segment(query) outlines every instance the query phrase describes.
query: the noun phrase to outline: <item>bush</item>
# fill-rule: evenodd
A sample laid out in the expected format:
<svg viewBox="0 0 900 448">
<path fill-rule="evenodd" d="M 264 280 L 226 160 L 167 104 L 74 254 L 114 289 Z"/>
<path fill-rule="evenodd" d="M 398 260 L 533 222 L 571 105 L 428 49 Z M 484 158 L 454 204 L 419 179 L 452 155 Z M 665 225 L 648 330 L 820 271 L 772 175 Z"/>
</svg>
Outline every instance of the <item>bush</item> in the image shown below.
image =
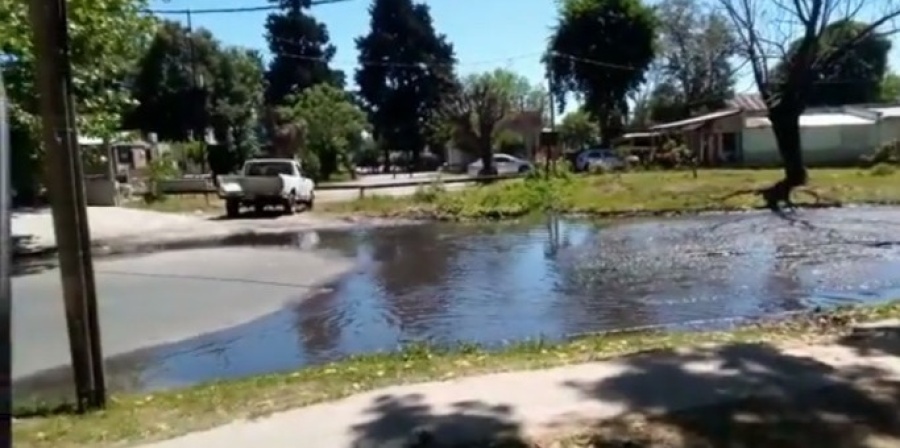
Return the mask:
<svg viewBox="0 0 900 448">
<path fill-rule="evenodd" d="M 873 176 L 889 176 L 894 174 L 897 170 L 895 166 L 885 163 L 880 163 L 875 165 L 871 168 L 870 173 Z"/>
</svg>

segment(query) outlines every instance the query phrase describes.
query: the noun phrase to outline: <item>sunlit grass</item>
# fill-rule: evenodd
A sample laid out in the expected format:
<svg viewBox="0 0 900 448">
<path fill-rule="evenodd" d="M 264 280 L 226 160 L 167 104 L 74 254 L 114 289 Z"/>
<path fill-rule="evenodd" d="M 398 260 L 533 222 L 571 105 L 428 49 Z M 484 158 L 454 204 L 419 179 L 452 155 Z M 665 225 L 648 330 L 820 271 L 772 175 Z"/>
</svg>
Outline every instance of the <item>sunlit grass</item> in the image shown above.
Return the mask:
<svg viewBox="0 0 900 448">
<path fill-rule="evenodd" d="M 424 186 L 420 193 L 409 197 L 372 197 L 341 203 L 325 204 L 322 209 L 330 212 L 364 214 L 376 216 L 416 217 L 446 219 L 476 219 L 514 217 L 550 210 L 566 213 L 578 213 L 602 215 L 619 215 L 750 209 L 764 205 L 757 195 L 749 194 L 731 195 L 739 191 L 748 191 L 767 186 L 781 178 L 782 172 L 778 170 L 700 170 L 696 179 L 690 171 L 650 171 L 590 176 L 567 176 L 550 180 L 540 179 L 519 180 L 469 188 L 461 191 L 444 191 L 437 186 Z M 900 203 L 900 172 L 882 173 L 859 169 L 821 169 L 810 171 L 810 185 L 795 192 L 794 201 L 798 204 L 836 205 L 842 203 Z"/>
</svg>

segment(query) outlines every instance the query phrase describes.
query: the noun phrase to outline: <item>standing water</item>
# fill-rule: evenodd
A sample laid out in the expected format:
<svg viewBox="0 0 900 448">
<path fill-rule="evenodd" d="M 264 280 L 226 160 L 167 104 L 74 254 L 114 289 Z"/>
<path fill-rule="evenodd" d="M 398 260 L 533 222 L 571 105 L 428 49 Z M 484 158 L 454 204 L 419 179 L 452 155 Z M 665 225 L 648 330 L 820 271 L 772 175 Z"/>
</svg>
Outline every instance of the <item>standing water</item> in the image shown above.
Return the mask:
<svg viewBox="0 0 900 448">
<path fill-rule="evenodd" d="M 311 240 L 309 234 L 245 241 L 249 244 L 281 245 L 285 251 L 325 251 L 352 260 L 354 269 L 324 289 L 273 314 L 233 328 L 114 358 L 108 365 L 113 389 L 146 390 L 184 386 L 203 381 L 288 370 L 353 354 L 391 350 L 408 343 L 425 341 L 444 345 L 462 341 L 491 345 L 537 337 L 557 339 L 580 333 L 659 325 L 679 327 L 701 320 L 711 324 L 727 318 L 755 318 L 820 306 L 881 300 L 900 295 L 900 247 L 895 240 L 900 228 L 900 208 L 858 208 L 810 211 L 788 218 L 759 213 L 606 223 L 552 219 L 537 223 L 472 225 L 434 224 L 341 232 L 320 232 Z M 23 390 L 47 389 L 60 384 L 63 373 L 55 370 L 18 381 Z M 216 263 L 206 254 L 203 263 Z M 246 297 L 248 304 L 260 298 Z"/>
</svg>

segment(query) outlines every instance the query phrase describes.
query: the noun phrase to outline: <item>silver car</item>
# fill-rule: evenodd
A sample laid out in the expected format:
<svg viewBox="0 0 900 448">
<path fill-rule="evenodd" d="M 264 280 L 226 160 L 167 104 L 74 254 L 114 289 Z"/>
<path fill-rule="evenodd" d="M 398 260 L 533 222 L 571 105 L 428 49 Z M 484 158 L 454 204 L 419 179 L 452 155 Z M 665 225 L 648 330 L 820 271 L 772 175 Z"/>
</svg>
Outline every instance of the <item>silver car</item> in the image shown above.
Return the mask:
<svg viewBox="0 0 900 448">
<path fill-rule="evenodd" d="M 498 153 L 492 156 L 493 167 L 499 175 L 517 174 L 526 173 L 532 170 L 534 166 L 531 162 L 508 154 Z M 468 165 L 467 172 L 470 175 L 475 176 L 479 174 L 483 167 L 482 159 L 480 159 Z"/>
<path fill-rule="evenodd" d="M 595 169 L 600 169 L 608 171 L 620 169 L 624 167 L 625 163 L 616 152 L 610 149 L 600 148 L 592 148 L 583 151 L 577 156 L 576 163 L 576 169 L 579 171 L 587 171 Z"/>
</svg>

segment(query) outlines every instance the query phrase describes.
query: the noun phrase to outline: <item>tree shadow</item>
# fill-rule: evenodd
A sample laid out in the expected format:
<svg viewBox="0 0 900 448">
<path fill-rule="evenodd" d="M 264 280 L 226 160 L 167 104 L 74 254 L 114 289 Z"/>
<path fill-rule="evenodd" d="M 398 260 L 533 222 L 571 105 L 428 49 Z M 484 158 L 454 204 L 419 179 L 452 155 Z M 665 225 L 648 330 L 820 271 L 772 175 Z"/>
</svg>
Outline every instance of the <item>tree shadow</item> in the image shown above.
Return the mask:
<svg viewBox="0 0 900 448">
<path fill-rule="evenodd" d="M 853 348 L 842 344 L 816 348 L 815 355 L 799 348 L 787 349 L 761 344 L 738 344 L 687 351 L 674 351 L 633 356 L 616 361 L 624 370 L 612 376 L 591 381 L 565 383 L 583 397 L 632 410 L 630 414 L 600 423 L 593 429 L 591 438 L 581 446 L 682 447 L 835 447 L 898 446 L 900 440 L 900 378 L 891 375 L 887 365 L 898 361 L 884 354 L 889 352 L 883 348 L 872 354 L 871 344 L 880 342 L 869 340 L 867 350 L 861 347 L 867 343 L 860 340 Z"/>
<path fill-rule="evenodd" d="M 374 417 L 369 421 L 353 427 L 354 441 L 352 448 L 460 448 L 467 447 L 526 448 L 530 446 L 519 436 L 519 426 L 513 419 L 513 410 L 507 405 L 495 405 L 477 401 L 462 401 L 455 403 L 444 412 L 433 408 L 425 402 L 424 396 L 417 394 L 401 395 L 383 395 L 375 399 L 366 413 Z"/>
</svg>

